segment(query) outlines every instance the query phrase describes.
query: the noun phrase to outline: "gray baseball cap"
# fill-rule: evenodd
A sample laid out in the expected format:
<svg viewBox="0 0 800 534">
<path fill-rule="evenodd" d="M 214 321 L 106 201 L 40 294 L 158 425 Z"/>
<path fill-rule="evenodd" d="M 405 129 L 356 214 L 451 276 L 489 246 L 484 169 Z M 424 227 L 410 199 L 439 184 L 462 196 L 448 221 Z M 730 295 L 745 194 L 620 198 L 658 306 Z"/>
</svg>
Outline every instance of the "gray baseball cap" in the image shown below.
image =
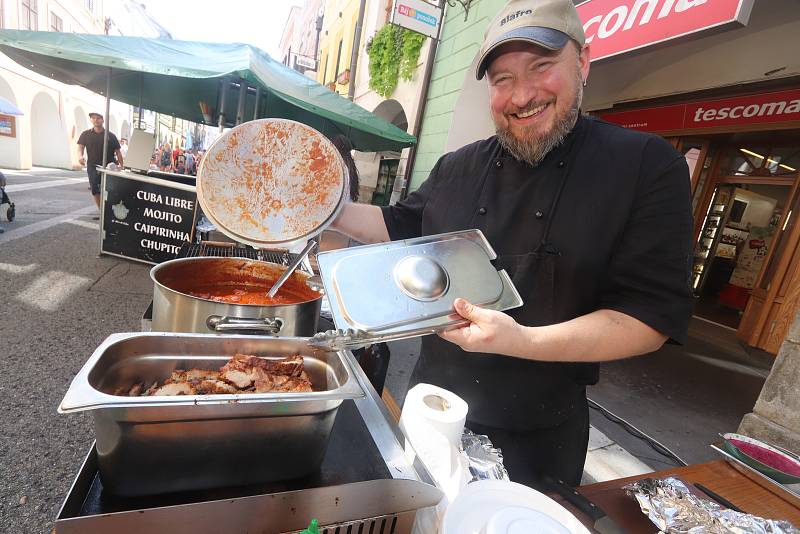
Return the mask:
<svg viewBox="0 0 800 534">
<path fill-rule="evenodd" d="M 476 79 L 482 79 L 488 67 L 491 53 L 503 44 L 515 41 L 528 42 L 552 50 L 561 50 L 571 38 L 583 46 L 586 42 L 582 23 L 572 0 L 510 0 L 488 27 L 480 51 L 480 57 L 476 71 Z"/>
</svg>

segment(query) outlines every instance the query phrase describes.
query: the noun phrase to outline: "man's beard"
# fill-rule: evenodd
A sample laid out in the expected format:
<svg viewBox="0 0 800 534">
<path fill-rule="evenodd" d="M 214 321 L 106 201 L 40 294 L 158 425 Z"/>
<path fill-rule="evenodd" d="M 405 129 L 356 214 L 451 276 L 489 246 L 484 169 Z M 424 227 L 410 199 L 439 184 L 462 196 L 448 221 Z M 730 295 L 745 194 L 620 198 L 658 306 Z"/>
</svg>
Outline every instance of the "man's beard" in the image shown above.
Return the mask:
<svg viewBox="0 0 800 534">
<path fill-rule="evenodd" d="M 534 166 L 541 162 L 550 151 L 562 143 L 574 126 L 578 117 L 583 94 L 583 85 L 580 73 L 578 73 L 576 97 L 567 112 L 561 117 L 557 117 L 554 126 L 550 131 L 543 134 L 536 134 L 533 129 L 523 129 L 521 139 L 516 137 L 508 127 L 502 128 L 496 125 L 496 135 L 502 147 L 518 160 Z"/>
</svg>

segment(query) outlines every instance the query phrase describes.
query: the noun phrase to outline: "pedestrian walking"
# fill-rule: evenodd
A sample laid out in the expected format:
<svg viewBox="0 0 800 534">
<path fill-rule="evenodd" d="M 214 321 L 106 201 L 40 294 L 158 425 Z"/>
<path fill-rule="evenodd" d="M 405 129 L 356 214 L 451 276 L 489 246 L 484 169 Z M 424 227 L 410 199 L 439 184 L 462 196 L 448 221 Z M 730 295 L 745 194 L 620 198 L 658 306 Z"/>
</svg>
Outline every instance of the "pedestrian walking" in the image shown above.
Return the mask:
<svg viewBox="0 0 800 534">
<path fill-rule="evenodd" d="M 91 192 L 99 211 L 101 205 L 101 176 L 97 168 L 103 164 L 104 128 L 104 118 L 100 113 L 88 113 L 94 127 L 81 133 L 77 143 L 79 164 L 86 166 Z M 108 132 L 108 139 L 106 163 L 115 163 L 120 169 L 124 168 L 124 157 L 120 149 L 121 145 L 113 133 Z M 95 220 L 100 218 L 96 215 Z M 84 157 L 84 150 L 87 156 Z"/>
<path fill-rule="evenodd" d="M 9 204 L 9 209 L 13 209 L 13 205 L 7 195 L 5 189 L 7 182 L 5 175 L 0 171 L 0 194 L 2 198 L 0 198 L 0 205 L 7 203 Z M 5 232 L 4 228 L 0 227 L 0 234 Z M 8 219 L 11 220 L 12 217 Z"/>
<path fill-rule="evenodd" d="M 160 170 L 163 172 L 172 172 L 172 150 L 169 142 L 165 142 L 161 149 L 160 158 Z"/>
</svg>

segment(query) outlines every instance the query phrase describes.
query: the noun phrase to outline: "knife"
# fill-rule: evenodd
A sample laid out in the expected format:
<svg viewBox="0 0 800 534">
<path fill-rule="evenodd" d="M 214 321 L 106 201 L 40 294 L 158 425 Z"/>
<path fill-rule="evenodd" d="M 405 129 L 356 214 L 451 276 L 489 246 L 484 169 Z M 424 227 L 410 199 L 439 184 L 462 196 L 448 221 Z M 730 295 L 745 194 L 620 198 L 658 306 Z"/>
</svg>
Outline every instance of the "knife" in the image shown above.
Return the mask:
<svg viewBox="0 0 800 534">
<path fill-rule="evenodd" d="M 627 532 L 621 527 L 599 507 L 583 495 L 563 481 L 547 477 L 543 480 L 566 500 L 585 514 L 590 517 L 593 522 L 593 528 L 601 534 L 624 534 Z"/>
</svg>

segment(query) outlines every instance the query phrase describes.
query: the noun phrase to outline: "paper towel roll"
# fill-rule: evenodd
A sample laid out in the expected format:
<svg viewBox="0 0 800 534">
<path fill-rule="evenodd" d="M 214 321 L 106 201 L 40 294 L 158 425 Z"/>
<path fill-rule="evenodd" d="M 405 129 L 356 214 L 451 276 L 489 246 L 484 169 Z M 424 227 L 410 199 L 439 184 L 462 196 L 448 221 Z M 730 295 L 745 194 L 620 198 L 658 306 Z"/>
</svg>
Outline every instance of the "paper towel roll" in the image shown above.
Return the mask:
<svg viewBox="0 0 800 534">
<path fill-rule="evenodd" d="M 437 487 L 443 490 L 445 497 L 440 505 L 439 516 L 443 514 L 447 502 L 452 501 L 468 480 L 468 461 L 460 449 L 460 443 L 468 409 L 467 403 L 452 392 L 427 384 L 419 384 L 408 392 L 401 414 L 400 427 L 406 437 L 405 444 L 406 459 L 413 465 L 416 456 L 428 471 Z"/>
<path fill-rule="evenodd" d="M 452 392 L 431 384 L 418 384 L 407 393 L 401 414 L 400 426 L 407 437 L 412 438 L 405 429 L 417 422 L 425 422 L 436 432 L 445 438 L 454 447 L 459 448 L 468 410 L 468 406 L 466 402 Z"/>
</svg>

